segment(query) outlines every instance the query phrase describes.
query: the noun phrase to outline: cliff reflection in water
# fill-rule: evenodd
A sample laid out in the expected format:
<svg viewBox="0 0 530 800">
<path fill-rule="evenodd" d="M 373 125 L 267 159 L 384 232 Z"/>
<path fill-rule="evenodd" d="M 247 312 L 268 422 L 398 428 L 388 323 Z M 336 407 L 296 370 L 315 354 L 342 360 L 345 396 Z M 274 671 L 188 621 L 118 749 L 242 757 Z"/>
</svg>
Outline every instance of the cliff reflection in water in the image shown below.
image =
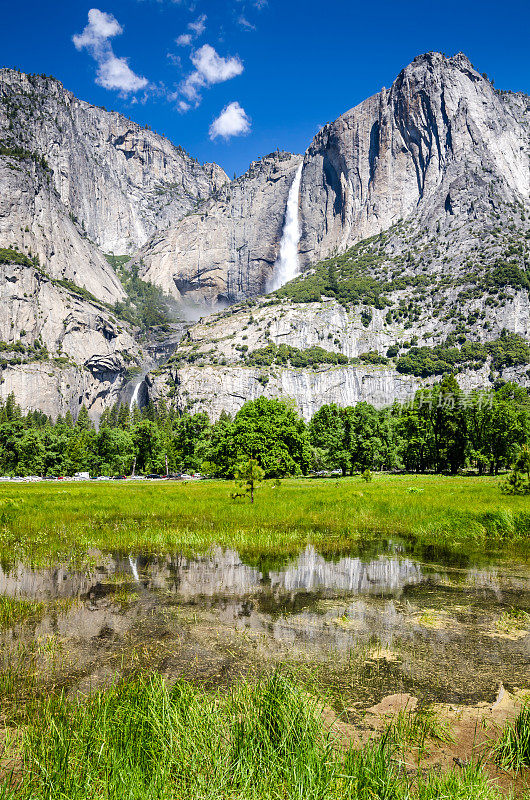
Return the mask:
<svg viewBox="0 0 530 800">
<path fill-rule="evenodd" d="M 420 564 L 409 559 L 388 558 L 383 556 L 369 562 L 364 562 L 358 558 L 345 557 L 336 562 L 326 560 L 309 546 L 298 558 L 295 564 L 282 571 L 270 573 L 270 584 L 272 589 L 278 588 L 288 592 L 303 590 L 310 592 L 317 591 L 322 589 L 357 594 L 399 593 L 407 585 L 419 583 L 423 578 Z"/>
<path fill-rule="evenodd" d="M 386 594 L 399 595 L 405 586 L 421 583 L 423 576 L 420 564 L 410 559 L 384 556 L 368 561 L 358 558 L 344 557 L 336 561 L 327 560 L 309 545 L 286 569 L 275 570 L 265 574 L 243 562 L 236 551 L 214 548 L 206 555 L 190 559 L 179 555 L 163 557 L 119 557 L 99 554 L 100 565 L 89 570 L 75 571 L 61 565 L 48 569 L 35 569 L 19 564 L 10 569 L 0 566 L 0 594 L 36 598 L 81 597 L 89 594 L 97 587 L 121 577 L 130 577 L 145 589 L 170 591 L 185 599 L 228 595 L 241 597 L 261 593 L 326 592 L 356 594 Z"/>
<path fill-rule="evenodd" d="M 0 632 L 0 655 L 9 660 L 21 644 L 31 649 L 37 642 L 37 663 L 48 669 L 41 642 L 58 641 L 62 668 L 75 691 L 106 682 L 126 664 L 157 669 L 168 675 L 219 680 L 219 676 L 246 669 L 250 665 L 298 658 L 346 665 L 351 679 L 351 657 L 359 658 L 356 692 L 365 691 L 373 651 L 384 653 L 389 694 L 416 680 L 436 687 L 437 696 L 457 702 L 461 698 L 484 698 L 499 681 L 520 686 L 527 680 L 530 635 L 502 636 L 496 626 L 503 610 L 513 607 L 530 609 L 528 570 L 524 565 L 507 570 L 499 565 L 453 569 L 397 556 L 387 548 L 378 556 L 364 559 L 347 555 L 332 561 L 308 547 L 284 567 L 267 570 L 244 562 L 236 551 L 216 548 L 199 557 L 90 553 L 91 567 L 76 569 L 63 565 L 37 570 L 25 565 L 0 565 L 0 594 L 49 601 L 42 615 L 32 623 Z M 374 671 L 374 697 L 380 692 L 378 670 Z"/>
</svg>

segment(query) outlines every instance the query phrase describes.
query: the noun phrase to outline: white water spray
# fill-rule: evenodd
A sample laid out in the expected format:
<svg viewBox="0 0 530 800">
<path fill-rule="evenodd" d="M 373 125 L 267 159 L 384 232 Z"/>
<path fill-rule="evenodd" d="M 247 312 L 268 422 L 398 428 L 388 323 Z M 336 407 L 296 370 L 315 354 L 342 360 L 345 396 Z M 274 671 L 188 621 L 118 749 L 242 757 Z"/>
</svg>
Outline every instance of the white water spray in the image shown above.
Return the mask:
<svg viewBox="0 0 530 800">
<path fill-rule="evenodd" d="M 267 292 L 274 291 L 298 275 L 300 271 L 299 264 L 298 246 L 301 235 L 299 216 L 299 195 L 303 164 L 302 162 L 297 169 L 295 176 L 290 188 L 287 202 L 285 219 L 280 246 L 279 256 L 273 267 L 273 271 L 266 288 Z"/>
<path fill-rule="evenodd" d="M 138 405 L 138 399 L 141 383 L 142 385 L 143 380 L 142 378 L 142 380 L 138 382 L 134 388 L 133 394 L 130 401 L 130 407 L 129 405 L 130 412 L 132 412 L 134 407 Z"/>
</svg>

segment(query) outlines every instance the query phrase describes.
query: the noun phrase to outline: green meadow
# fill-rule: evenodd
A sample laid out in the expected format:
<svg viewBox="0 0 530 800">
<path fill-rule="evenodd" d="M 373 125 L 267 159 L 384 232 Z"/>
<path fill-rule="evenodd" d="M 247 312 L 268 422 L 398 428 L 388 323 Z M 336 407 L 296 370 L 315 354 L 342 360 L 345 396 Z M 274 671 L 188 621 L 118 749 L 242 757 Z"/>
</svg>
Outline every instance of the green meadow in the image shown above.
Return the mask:
<svg viewBox="0 0 530 800">
<path fill-rule="evenodd" d="M 254 504 L 229 497 L 233 485 L 228 481 L 170 482 L 142 482 L 5 484 L 0 486 L 0 546 L 3 557 L 39 562 L 82 554 L 91 549 L 160 552 L 170 549 L 190 553 L 204 552 L 211 544 L 238 549 L 241 556 L 292 556 L 309 544 L 330 555 L 382 538 L 404 539 L 411 548 L 439 547 L 457 552 L 514 549 L 526 552 L 530 530 L 530 509 L 527 497 L 501 495 L 498 479 L 490 477 L 458 477 L 398 475 L 377 475 L 368 483 L 360 477 L 332 479 L 286 479 L 278 486 L 266 481 L 258 487 Z"/>
<path fill-rule="evenodd" d="M 53 626 L 43 638 L 37 627 L 47 612 L 54 620 L 54 602 L 5 597 L 0 600 L 0 631 L 4 644 L 0 674 L 0 800 L 240 800 L 443 800 L 497 800 L 518 794 L 528 763 L 528 716 L 526 711 L 492 736 L 490 749 L 468 763 L 448 769 L 430 769 L 422 760 L 452 742 L 452 733 L 433 705 L 389 719 L 386 728 L 359 742 L 364 717 L 355 707 L 330 710 L 331 695 L 325 685 L 316 688 L 302 671 L 271 671 L 272 664 L 260 663 L 256 676 L 213 687 L 199 680 L 169 679 L 154 668 L 118 668 L 109 685 L 79 692 L 74 686 L 84 676 L 83 665 L 67 661 L 84 644 L 76 644 L 77 628 L 58 637 Z M 0 552 L 4 570 L 22 562 L 35 565 L 90 564 L 99 552 L 200 554 L 214 545 L 235 549 L 246 562 L 288 560 L 310 544 L 329 557 L 350 552 L 388 552 L 390 542 L 419 557 L 456 559 L 459 564 L 490 554 L 495 561 L 526 560 L 529 552 L 530 510 L 526 497 L 502 494 L 497 478 L 375 474 L 373 478 L 289 479 L 259 483 L 252 505 L 247 498 L 232 499 L 233 481 L 189 481 L 7 483 L 0 485 Z M 99 610 L 84 598 L 72 600 L 72 613 L 109 613 L 107 599 Z M 490 780 L 496 764 L 511 775 L 508 790 Z M 161 624 L 149 604 L 149 616 L 137 618 L 147 631 Z M 88 646 L 98 652 L 112 639 L 94 637 Z M 513 633 L 510 612 L 504 612 L 502 632 Z M 168 642 L 162 634 L 149 645 L 156 648 Z M 146 638 L 137 645 L 138 652 L 150 643 Z M 340 728 L 330 728 L 330 713 Z M 394 669 L 391 660 L 380 669 Z M 120 602 L 110 601 L 115 613 Z M 131 642 L 131 660 L 137 657 Z"/>
</svg>

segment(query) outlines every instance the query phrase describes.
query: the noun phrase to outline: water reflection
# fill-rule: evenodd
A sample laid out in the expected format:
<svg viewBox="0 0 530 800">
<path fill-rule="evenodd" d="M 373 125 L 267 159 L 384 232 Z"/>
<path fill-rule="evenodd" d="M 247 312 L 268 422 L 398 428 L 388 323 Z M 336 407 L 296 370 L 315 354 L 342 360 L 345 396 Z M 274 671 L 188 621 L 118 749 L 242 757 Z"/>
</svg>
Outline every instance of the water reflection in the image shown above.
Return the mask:
<svg viewBox="0 0 530 800">
<path fill-rule="evenodd" d="M 362 690 L 374 646 L 384 651 L 389 667 L 389 691 L 429 675 L 429 685 L 436 685 L 445 698 L 482 696 L 500 681 L 522 685 L 527 678 L 530 636 L 499 637 L 495 625 L 502 611 L 513 606 L 530 609 L 528 571 L 521 567 L 508 573 L 498 567 L 449 569 L 420 562 L 390 550 L 375 557 L 326 559 L 310 546 L 283 567 L 267 570 L 245 563 L 236 551 L 216 548 L 199 557 L 90 553 L 92 566 L 83 570 L 59 566 L 48 569 L 33 569 L 25 565 L 0 566 L 0 594 L 52 601 L 44 618 L 0 634 L 0 645 L 6 653 L 17 641 L 40 642 L 52 637 L 67 643 L 64 669 L 85 676 L 86 681 L 120 667 L 130 658 L 136 667 L 145 653 L 149 666 L 175 676 L 183 673 L 184 664 L 192 675 L 218 673 L 220 669 L 234 669 L 253 659 L 260 663 L 294 657 L 348 663 L 353 652 L 360 660 L 357 692 Z M 69 606 L 62 599 L 75 599 Z"/>
<path fill-rule="evenodd" d="M 302 589 L 311 592 L 323 589 L 356 594 L 375 594 L 388 593 L 399 594 L 406 585 L 420 583 L 423 579 L 421 565 L 409 559 L 390 558 L 382 556 L 367 563 L 358 558 L 345 557 L 336 562 L 327 561 L 312 547 L 308 547 L 299 557 L 295 564 L 282 571 L 270 573 L 270 584 L 273 589 L 278 588 L 288 592 Z"/>
<path fill-rule="evenodd" d="M 367 561 L 358 558 L 344 557 L 336 561 L 326 560 L 310 546 L 285 568 L 264 573 L 244 563 L 235 550 L 214 548 L 206 555 L 190 559 L 179 555 L 163 557 L 100 556 L 101 564 L 91 570 L 76 571 L 60 565 L 51 569 L 32 569 L 22 564 L 10 569 L 0 567 L 0 594 L 38 598 L 77 597 L 89 594 L 98 585 L 128 575 L 148 589 L 161 589 L 175 593 L 185 599 L 229 594 L 239 596 L 268 592 L 281 593 L 329 591 L 335 593 L 362 594 L 390 594 L 398 596 L 406 586 L 421 583 L 424 579 L 421 565 L 412 559 L 383 556 Z"/>
</svg>

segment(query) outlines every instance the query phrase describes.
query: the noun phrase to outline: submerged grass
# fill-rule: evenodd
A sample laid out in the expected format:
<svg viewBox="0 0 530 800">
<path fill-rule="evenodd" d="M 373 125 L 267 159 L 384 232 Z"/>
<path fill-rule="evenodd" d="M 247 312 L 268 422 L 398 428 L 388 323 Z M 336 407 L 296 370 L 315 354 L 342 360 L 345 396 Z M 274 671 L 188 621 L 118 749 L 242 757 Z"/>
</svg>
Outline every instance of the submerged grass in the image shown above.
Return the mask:
<svg viewBox="0 0 530 800">
<path fill-rule="evenodd" d="M 87 698 L 69 701 L 64 694 L 41 701 L 24 736 L 20 777 L 16 783 L 4 777 L 4 788 L 0 785 L 0 796 L 12 800 L 178 800 L 302 800 L 375 800 L 432 800 L 449 797 L 465 800 L 496 800 L 500 796 L 475 765 L 449 774 L 409 777 L 396 756 L 396 744 L 388 733 L 359 749 L 338 747 L 322 722 L 320 703 L 281 673 L 276 673 L 254 685 L 240 684 L 228 692 L 210 692 L 181 681 L 170 688 L 158 674 L 137 676 Z"/>
<path fill-rule="evenodd" d="M 516 608 L 512 608 L 502 613 L 496 623 L 496 627 L 500 632 L 507 633 L 514 631 L 525 630 L 530 624 L 530 614 L 521 609 Z"/>
<path fill-rule="evenodd" d="M 527 547 L 530 533 L 530 511 L 526 498 L 500 494 L 497 480 L 489 477 L 398 476 L 380 475 L 368 484 L 358 478 L 335 480 L 289 479 L 277 488 L 267 483 L 259 488 L 254 504 L 231 501 L 229 483 L 220 481 L 190 483 L 26 484 L 0 486 L 0 504 L 4 510 L 0 524 L 0 551 L 5 559 L 23 558 L 34 561 L 69 558 L 95 547 L 102 550 L 166 551 L 171 548 L 190 553 L 205 551 L 211 544 L 236 548 L 245 557 L 292 556 L 311 543 L 326 553 L 343 552 L 357 543 L 375 537 L 401 537 L 415 543 L 418 548 L 443 547 L 462 552 L 472 549 Z"/>
</svg>

